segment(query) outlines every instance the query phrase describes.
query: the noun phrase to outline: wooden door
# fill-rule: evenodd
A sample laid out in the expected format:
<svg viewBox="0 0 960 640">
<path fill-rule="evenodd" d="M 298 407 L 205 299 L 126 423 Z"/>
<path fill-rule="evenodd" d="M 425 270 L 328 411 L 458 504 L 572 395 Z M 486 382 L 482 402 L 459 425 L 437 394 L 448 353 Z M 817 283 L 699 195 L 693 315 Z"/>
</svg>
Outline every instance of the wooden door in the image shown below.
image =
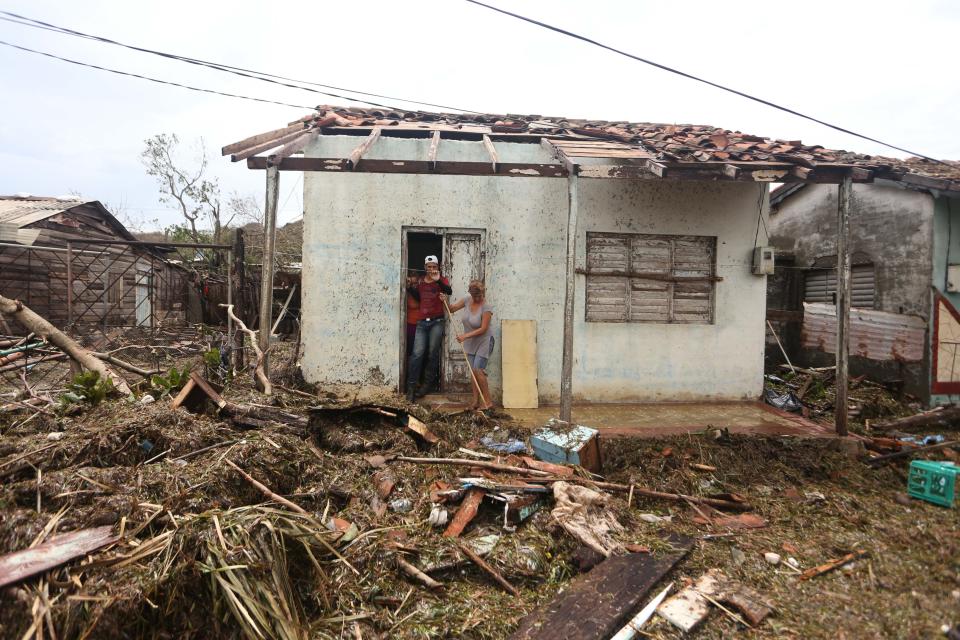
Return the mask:
<svg viewBox="0 0 960 640">
<path fill-rule="evenodd" d="M 467 295 L 467 288 L 471 279 L 483 279 L 484 268 L 483 233 L 479 230 L 448 232 L 443 233 L 443 245 L 442 272 L 450 281 L 453 291 L 453 300 L 459 300 Z M 442 388 L 443 393 L 466 394 L 471 392 L 472 381 L 462 347 L 456 340 L 456 336 L 463 332 L 463 326 L 458 312 L 447 322 L 442 361 Z"/>
</svg>

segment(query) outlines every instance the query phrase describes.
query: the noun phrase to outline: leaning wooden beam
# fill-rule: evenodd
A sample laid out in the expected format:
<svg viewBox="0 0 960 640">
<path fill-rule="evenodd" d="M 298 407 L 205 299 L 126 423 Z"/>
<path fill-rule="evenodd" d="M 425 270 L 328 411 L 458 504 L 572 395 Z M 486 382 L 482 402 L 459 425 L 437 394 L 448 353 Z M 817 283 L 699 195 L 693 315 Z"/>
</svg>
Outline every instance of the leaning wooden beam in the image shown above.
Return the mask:
<svg viewBox="0 0 960 640">
<path fill-rule="evenodd" d="M 0 558 L 0 587 L 4 587 L 61 565 L 117 541 L 119 537 L 113 534 L 113 527 L 108 525 L 89 529 L 74 531 L 53 536 L 48 541 L 34 547 L 6 554 Z"/>
<path fill-rule="evenodd" d="M 265 355 L 259 343 L 258 336 L 258 331 L 252 330 L 247 327 L 245 323 L 236 316 L 233 310 L 233 305 L 224 305 L 219 305 L 226 308 L 228 314 L 237 325 L 238 329 L 246 334 L 250 337 L 252 347 L 257 357 L 255 368 L 255 375 L 264 393 L 268 395 L 272 395 L 272 386 L 264 366 Z"/>
<path fill-rule="evenodd" d="M 264 380 L 268 382 L 270 364 L 268 355 L 270 334 L 268 330 L 272 323 L 275 258 L 276 227 L 279 203 L 279 170 L 275 164 L 271 164 L 266 170 L 266 188 L 264 214 L 264 233 L 261 271 L 259 321 L 259 356 Z M 264 393 L 270 395 L 273 391 L 264 386 Z"/>
<path fill-rule="evenodd" d="M 378 139 L 381 133 L 381 127 L 375 127 L 366 139 L 352 151 L 348 159 L 349 167 L 351 170 L 356 168 L 362 158 L 370 149 Z"/>
<path fill-rule="evenodd" d="M 441 139 L 441 132 L 438 130 L 433 132 L 428 154 L 428 159 L 429 167 L 431 171 L 436 169 L 438 149 Z"/>
<path fill-rule="evenodd" d="M 125 380 L 111 369 L 101 360 L 93 355 L 64 333 L 56 328 L 46 320 L 28 308 L 19 301 L 0 296 L 0 313 L 11 317 L 29 331 L 43 338 L 59 348 L 81 366 L 91 371 L 95 371 L 104 379 L 110 379 L 117 390 L 125 395 L 131 395 L 131 391 Z"/>
<path fill-rule="evenodd" d="M 231 161 L 236 162 L 250 157 L 262 152 L 288 143 L 296 139 L 302 135 L 302 129 L 288 134 L 274 140 L 271 140 L 235 153 L 231 155 Z"/>
<path fill-rule="evenodd" d="M 221 149 L 221 155 L 226 156 L 253 147 L 263 144 L 305 129 L 305 123 L 300 121 L 290 126 L 259 134 L 250 137 L 232 144 L 225 146 Z"/>
<path fill-rule="evenodd" d="M 849 249 L 849 215 L 852 187 L 852 179 L 847 175 L 839 187 L 839 196 L 836 245 L 837 249 L 836 310 L 836 380 L 834 410 L 835 425 L 837 436 L 847 436 L 848 412 L 848 379 L 850 302 L 851 288 L 851 257 Z"/>
<path fill-rule="evenodd" d="M 497 152 L 489 136 L 485 134 L 482 139 L 485 149 L 490 157 L 492 168 L 494 173 L 498 173 L 498 168 L 499 160 Z"/>
<path fill-rule="evenodd" d="M 303 150 L 308 144 L 316 139 L 320 135 L 318 131 L 308 131 L 286 144 L 276 152 L 270 155 L 268 160 L 271 164 L 275 164 L 284 158 L 288 157 Z"/>
</svg>

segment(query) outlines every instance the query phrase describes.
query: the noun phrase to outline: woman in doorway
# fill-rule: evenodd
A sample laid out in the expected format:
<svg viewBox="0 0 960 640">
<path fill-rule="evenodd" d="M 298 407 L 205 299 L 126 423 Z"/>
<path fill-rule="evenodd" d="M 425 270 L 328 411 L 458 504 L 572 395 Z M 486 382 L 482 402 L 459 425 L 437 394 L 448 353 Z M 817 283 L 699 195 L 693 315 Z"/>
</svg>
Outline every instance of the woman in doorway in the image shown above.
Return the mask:
<svg viewBox="0 0 960 640">
<path fill-rule="evenodd" d="M 488 380 L 485 370 L 495 344 L 490 325 L 493 313 L 493 309 L 486 299 L 484 282 L 472 279 L 468 288 L 468 296 L 449 306 L 452 313 L 462 309 L 461 319 L 464 327 L 464 332 L 457 336 L 457 341 L 462 344 L 477 382 L 472 388 L 473 396 L 471 408 L 486 411 L 493 408 L 489 388 Z M 482 397 L 478 394 L 477 386 L 479 386 Z"/>
</svg>

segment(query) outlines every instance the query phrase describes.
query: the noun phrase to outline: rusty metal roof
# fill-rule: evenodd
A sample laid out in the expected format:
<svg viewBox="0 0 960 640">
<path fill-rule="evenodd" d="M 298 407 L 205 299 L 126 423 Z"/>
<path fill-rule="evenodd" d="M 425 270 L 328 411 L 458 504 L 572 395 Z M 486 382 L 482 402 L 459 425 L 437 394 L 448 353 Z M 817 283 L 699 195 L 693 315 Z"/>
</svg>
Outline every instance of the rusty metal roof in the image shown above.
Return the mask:
<svg viewBox="0 0 960 640">
<path fill-rule="evenodd" d="M 235 161 L 285 145 L 274 159 L 304 148 L 303 134 L 309 132 L 338 133 L 354 128 L 380 128 L 386 136 L 391 131 L 433 131 L 496 135 L 501 139 L 529 140 L 531 136 L 547 138 L 558 147 L 577 147 L 579 156 L 636 162 L 640 159 L 677 167 L 736 166 L 740 163 L 768 164 L 788 168 L 790 178 L 807 182 L 829 170 L 862 168 L 861 181 L 877 178 L 915 180 L 915 186 L 960 191 L 960 162 L 937 163 L 917 158 L 903 159 L 868 155 L 805 144 L 798 140 L 774 139 L 706 125 L 627 122 L 527 115 L 467 114 L 319 106 L 317 111 L 291 123 L 287 128 L 256 136 L 224 148 L 224 154 L 232 153 Z M 728 177 L 738 177 L 737 170 L 728 168 Z"/>
</svg>

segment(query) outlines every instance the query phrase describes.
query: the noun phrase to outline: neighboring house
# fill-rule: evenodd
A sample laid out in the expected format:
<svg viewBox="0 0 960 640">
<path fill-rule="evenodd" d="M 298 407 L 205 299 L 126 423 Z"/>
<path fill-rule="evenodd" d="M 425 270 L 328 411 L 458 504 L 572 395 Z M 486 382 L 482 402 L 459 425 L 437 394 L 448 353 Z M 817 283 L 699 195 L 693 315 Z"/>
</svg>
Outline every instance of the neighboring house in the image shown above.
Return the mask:
<svg viewBox="0 0 960 640">
<path fill-rule="evenodd" d="M 0 196 L 0 294 L 20 300 L 57 327 L 80 331 L 96 327 L 151 327 L 185 321 L 191 272 L 167 262 L 164 251 L 153 245 L 128 245 L 122 243 L 137 240 L 100 202 L 68 198 L 21 196 Z"/>
<path fill-rule="evenodd" d="M 405 376 L 404 278 L 409 269 L 421 269 L 424 255 L 437 253 L 459 299 L 471 278 L 485 279 L 497 337 L 502 320 L 536 321 L 535 391 L 542 402 L 557 402 L 570 378 L 576 401 L 605 402 L 758 399 L 763 387 L 766 277 L 752 266 L 761 226 L 765 224 L 769 182 L 788 180 L 872 180 L 876 172 L 897 171 L 868 157 L 701 126 L 574 120 L 544 117 L 410 113 L 325 107 L 287 127 L 226 146 L 223 152 L 255 169 L 304 171 L 302 371 L 307 381 L 363 383 L 397 390 Z M 467 392 L 471 384 L 455 339 L 457 319 L 448 329 L 441 376 L 444 392 Z M 499 344 L 488 367 L 495 396 L 501 395 L 501 355 Z M 575 313 L 566 321 L 568 290 Z"/>
<path fill-rule="evenodd" d="M 906 391 L 931 404 L 960 400 L 960 359 L 956 351 L 960 341 L 960 253 L 960 182 L 950 183 L 949 179 L 960 180 L 960 162 L 943 165 L 922 164 L 923 171 L 941 179 L 879 180 L 871 184 L 858 184 L 853 187 L 850 215 L 850 250 L 852 254 L 851 374 L 867 374 L 884 381 L 901 383 Z M 777 274 L 771 279 L 768 312 L 795 363 L 810 365 L 833 365 L 835 342 L 837 190 L 833 185 L 797 184 L 781 186 L 771 194 L 770 238 L 778 253 Z"/>
</svg>

